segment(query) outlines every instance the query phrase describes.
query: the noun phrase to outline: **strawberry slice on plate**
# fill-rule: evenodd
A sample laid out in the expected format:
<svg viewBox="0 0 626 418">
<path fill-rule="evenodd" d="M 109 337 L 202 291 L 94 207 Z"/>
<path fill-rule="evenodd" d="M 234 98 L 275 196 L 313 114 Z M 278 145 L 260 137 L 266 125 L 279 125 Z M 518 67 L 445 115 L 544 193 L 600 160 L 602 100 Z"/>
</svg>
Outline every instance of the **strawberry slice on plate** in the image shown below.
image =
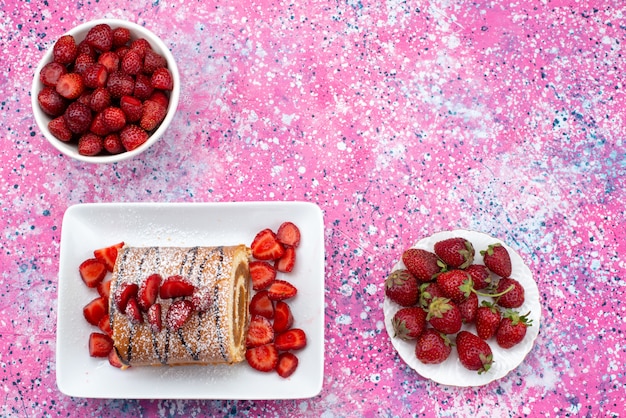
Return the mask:
<svg viewBox="0 0 626 418">
<path fill-rule="evenodd" d="M 272 342 L 261 346 L 247 349 L 245 356 L 249 365 L 255 369 L 262 372 L 269 372 L 275 369 L 278 363 L 278 351 Z"/>
<path fill-rule="evenodd" d="M 143 311 L 147 311 L 155 302 L 159 294 L 159 290 L 161 285 L 162 279 L 161 275 L 157 274 L 152 274 L 142 283 L 138 291 L 137 300 L 139 306 Z"/>
<path fill-rule="evenodd" d="M 105 264 L 95 258 L 91 258 L 82 262 L 79 267 L 79 271 L 81 278 L 86 285 L 90 288 L 95 288 L 103 281 L 105 277 L 107 272 L 107 268 Z"/>
<path fill-rule="evenodd" d="M 140 308 L 136 298 L 133 297 L 129 299 L 125 309 L 125 313 L 129 318 L 131 322 L 136 324 L 143 323 L 143 316 Z"/>
<path fill-rule="evenodd" d="M 268 319 L 262 316 L 256 316 L 251 319 L 248 329 L 246 340 L 246 347 L 251 348 L 261 346 L 272 342 L 274 338 L 274 331 L 272 325 Z"/>
<path fill-rule="evenodd" d="M 117 307 L 121 312 L 125 312 L 127 304 L 131 298 L 135 298 L 138 292 L 138 285 L 133 283 L 122 283 L 116 290 L 114 297 L 114 301 Z"/>
<path fill-rule="evenodd" d="M 113 333 L 110 322 L 110 318 L 109 314 L 105 314 L 101 319 L 98 324 L 98 328 L 111 337 L 112 337 Z"/>
<path fill-rule="evenodd" d="M 249 306 L 249 311 L 251 316 L 255 316 L 259 315 L 269 319 L 274 318 L 275 310 L 273 302 L 269 299 L 267 290 L 261 290 L 254 295 L 251 300 Z"/>
<path fill-rule="evenodd" d="M 180 275 L 174 275 L 168 277 L 162 284 L 160 288 L 159 295 L 162 299 L 167 299 L 171 298 L 192 296 L 196 287 Z"/>
<path fill-rule="evenodd" d="M 147 314 L 147 319 L 153 332 L 157 333 L 162 330 L 162 308 L 159 303 L 155 303 L 148 309 Z"/>
<path fill-rule="evenodd" d="M 258 291 L 266 288 L 275 280 L 277 273 L 275 268 L 266 261 L 252 261 L 249 265 L 250 275 L 252 283 L 253 289 Z"/>
<path fill-rule="evenodd" d="M 289 329 L 293 325 L 294 319 L 290 307 L 286 302 L 282 301 L 277 301 L 275 306 L 274 315 L 273 328 L 276 333 L 281 333 Z"/>
<path fill-rule="evenodd" d="M 295 248 L 291 246 L 285 246 L 285 251 L 282 257 L 275 261 L 275 265 L 274 266 L 277 271 L 284 272 L 291 272 L 295 266 L 296 256 Z"/>
<path fill-rule="evenodd" d="M 103 263 L 104 263 L 108 271 L 112 273 L 117 258 L 118 250 L 124 246 L 124 242 L 120 242 L 120 243 L 110 246 L 94 250 L 94 257 Z"/>
<path fill-rule="evenodd" d="M 83 314 L 88 323 L 92 325 L 98 326 L 100 321 L 108 312 L 108 304 L 106 299 L 102 297 L 98 297 L 87 304 L 83 309 Z"/>
<path fill-rule="evenodd" d="M 276 370 L 280 377 L 286 378 L 292 375 L 295 371 L 298 365 L 298 360 L 297 356 L 290 352 L 284 352 L 279 355 L 278 362 Z"/>
<path fill-rule="evenodd" d="M 294 297 L 297 293 L 297 289 L 290 283 L 284 280 L 275 280 L 268 289 L 268 296 L 271 300 L 275 301 L 288 299 Z"/>
<path fill-rule="evenodd" d="M 283 256 L 285 250 L 283 245 L 279 242 L 275 233 L 271 229 L 267 228 L 259 232 L 255 237 L 250 247 L 251 247 L 252 255 L 259 260 L 275 260 Z"/>
<path fill-rule="evenodd" d="M 277 231 L 277 240 L 283 244 L 290 246 L 295 247 L 299 246 L 301 236 L 299 228 L 295 224 L 291 222 L 283 222 L 279 227 Z"/>
<path fill-rule="evenodd" d="M 109 354 L 113 348 L 113 342 L 111 338 L 107 335 L 102 333 L 95 332 L 90 334 L 89 339 L 89 353 L 91 357 L 100 357 L 105 358 L 109 356 Z"/>
<path fill-rule="evenodd" d="M 275 345 L 278 350 L 283 351 L 296 350 L 301 349 L 305 347 L 307 343 L 306 334 L 302 329 L 297 328 L 293 328 L 278 335 L 275 339 Z"/>
<path fill-rule="evenodd" d="M 102 281 L 97 287 L 98 294 L 102 297 L 109 299 L 110 297 L 111 280 L 106 280 L 108 281 Z"/>
<path fill-rule="evenodd" d="M 193 306 L 191 302 L 185 299 L 186 300 L 177 300 L 171 304 L 166 315 L 166 323 L 168 328 L 172 331 L 176 331 L 184 325 L 187 320 L 190 316 L 193 310 Z"/>
</svg>

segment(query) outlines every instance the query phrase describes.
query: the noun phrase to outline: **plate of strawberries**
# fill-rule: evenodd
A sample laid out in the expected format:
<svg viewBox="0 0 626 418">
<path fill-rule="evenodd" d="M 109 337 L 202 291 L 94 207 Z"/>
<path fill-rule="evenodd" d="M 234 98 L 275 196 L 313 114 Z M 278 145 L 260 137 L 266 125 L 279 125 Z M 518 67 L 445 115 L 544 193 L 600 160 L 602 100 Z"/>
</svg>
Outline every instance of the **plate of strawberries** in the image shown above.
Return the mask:
<svg viewBox="0 0 626 418">
<path fill-rule="evenodd" d="M 386 328 L 393 346 L 404 361 L 422 376 L 444 385 L 467 387 L 484 385 L 503 377 L 520 365 L 531 350 L 540 328 L 541 312 L 538 287 L 529 268 L 517 252 L 501 240 L 483 233 L 469 230 L 454 230 L 436 233 L 419 241 L 403 251 L 401 260 L 394 265 L 385 281 L 385 298 L 383 306 Z"/>
</svg>

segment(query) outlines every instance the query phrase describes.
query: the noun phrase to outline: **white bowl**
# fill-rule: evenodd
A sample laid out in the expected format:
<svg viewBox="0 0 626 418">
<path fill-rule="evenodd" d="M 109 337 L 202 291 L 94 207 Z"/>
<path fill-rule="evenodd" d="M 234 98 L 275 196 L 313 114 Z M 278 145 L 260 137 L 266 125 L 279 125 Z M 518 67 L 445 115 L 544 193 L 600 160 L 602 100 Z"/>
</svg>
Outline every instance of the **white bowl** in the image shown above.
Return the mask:
<svg viewBox="0 0 626 418">
<path fill-rule="evenodd" d="M 87 156 L 79 154 L 76 144 L 63 142 L 50 133 L 48 123 L 52 118 L 41 110 L 38 101 L 38 94 L 44 86 L 41 82 L 39 76 L 41 70 L 47 63 L 52 61 L 53 46 L 50 47 L 41 60 L 34 74 L 31 95 L 32 108 L 36 123 L 50 144 L 64 154 L 74 159 L 90 163 L 112 163 L 135 157 L 146 150 L 160 139 L 172 121 L 178 104 L 180 93 L 180 78 L 177 66 L 173 55 L 163 42 L 153 33 L 147 29 L 137 24 L 128 21 L 115 19 L 101 19 L 84 23 L 65 33 L 74 36 L 77 44 L 83 40 L 91 28 L 99 24 L 107 24 L 113 28 L 120 27 L 128 28 L 131 33 L 131 40 L 142 38 L 146 39 L 154 51 L 166 58 L 168 70 L 172 73 L 173 83 L 173 89 L 169 95 L 169 103 L 166 116 L 158 128 L 153 132 L 145 143 L 133 150 L 114 155 Z"/>
</svg>

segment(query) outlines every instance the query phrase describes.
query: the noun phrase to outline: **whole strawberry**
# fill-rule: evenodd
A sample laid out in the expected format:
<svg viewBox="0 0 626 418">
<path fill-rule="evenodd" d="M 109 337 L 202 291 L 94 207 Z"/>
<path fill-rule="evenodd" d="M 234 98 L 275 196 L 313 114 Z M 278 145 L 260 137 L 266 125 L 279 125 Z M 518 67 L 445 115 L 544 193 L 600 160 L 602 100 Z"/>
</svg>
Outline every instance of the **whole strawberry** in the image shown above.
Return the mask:
<svg viewBox="0 0 626 418">
<path fill-rule="evenodd" d="M 445 267 L 435 254 L 426 250 L 414 248 L 405 250 L 402 256 L 402 260 L 406 267 L 416 278 L 420 282 L 428 282 L 433 280 L 442 270 Z"/>
<path fill-rule="evenodd" d="M 436 281 L 437 284 L 445 296 L 449 298 L 456 303 L 460 303 L 466 299 L 473 291 L 473 282 L 470 276 L 464 270 L 450 270 L 442 273 L 437 276 Z"/>
<path fill-rule="evenodd" d="M 426 313 L 422 308 L 414 306 L 415 307 L 405 307 L 396 312 L 392 320 L 392 325 L 395 333 L 394 336 L 405 340 L 413 340 L 420 336 L 426 327 Z"/>
<path fill-rule="evenodd" d="M 413 275 L 407 270 L 402 269 L 393 271 L 387 278 L 385 282 L 385 293 L 388 298 L 394 302 L 402 306 L 408 307 L 416 304 L 419 296 L 419 289 L 417 281 Z"/>
<path fill-rule="evenodd" d="M 532 321 L 528 317 L 529 313 L 520 316 L 519 313 L 513 311 L 507 310 L 504 314 L 496 334 L 496 340 L 499 346 L 506 349 L 513 347 L 522 341 L 526 335 L 527 327 L 531 325 Z"/>
<path fill-rule="evenodd" d="M 483 261 L 490 271 L 501 277 L 508 277 L 511 275 L 512 269 L 510 256 L 506 248 L 499 243 L 495 243 L 488 246 L 486 250 L 479 251 L 483 256 Z"/>
<path fill-rule="evenodd" d="M 427 320 L 433 328 L 445 334 L 455 334 L 461 329 L 462 323 L 460 311 L 454 302 L 447 298 L 437 297 L 431 301 L 428 307 Z"/>
<path fill-rule="evenodd" d="M 479 303 L 478 296 L 472 292 L 465 300 L 457 305 L 459 310 L 461 314 L 461 318 L 463 323 L 471 323 L 475 322 L 477 312 Z"/>
<path fill-rule="evenodd" d="M 422 333 L 417 339 L 415 353 L 418 360 L 425 364 L 440 364 L 448 358 L 451 352 L 452 343 L 447 336 L 431 328 L 429 328 Z"/>
<path fill-rule="evenodd" d="M 500 324 L 501 318 L 501 312 L 494 304 L 486 301 L 483 301 L 476 314 L 476 331 L 478 336 L 483 339 L 486 340 L 494 336 Z"/>
<path fill-rule="evenodd" d="M 469 370 L 477 371 L 480 374 L 486 372 L 491 368 L 493 361 L 493 355 L 490 346 L 482 339 L 468 331 L 460 331 L 456 337 L 456 346 L 460 361 L 463 366 Z"/>
<path fill-rule="evenodd" d="M 420 285 L 419 296 L 419 305 L 423 308 L 427 308 L 431 301 L 436 297 L 445 297 L 445 296 L 439 287 L 436 282 L 427 282 L 429 283 L 424 283 Z"/>
<path fill-rule="evenodd" d="M 479 264 L 473 264 L 469 266 L 464 270 L 471 276 L 473 282 L 473 286 L 475 290 L 481 290 L 487 287 L 491 283 L 491 279 L 489 269 L 485 265 Z"/>
<path fill-rule="evenodd" d="M 434 243 L 434 252 L 448 267 L 464 269 L 473 263 L 475 252 L 474 248 L 471 242 L 464 238 L 460 237 L 454 237 Z"/>
<path fill-rule="evenodd" d="M 501 278 L 498 283 L 496 290 L 496 294 L 502 294 L 496 298 L 496 303 L 505 308 L 518 308 L 522 306 L 525 300 L 525 291 L 522 285 L 514 278 L 506 277 L 508 278 Z"/>
</svg>

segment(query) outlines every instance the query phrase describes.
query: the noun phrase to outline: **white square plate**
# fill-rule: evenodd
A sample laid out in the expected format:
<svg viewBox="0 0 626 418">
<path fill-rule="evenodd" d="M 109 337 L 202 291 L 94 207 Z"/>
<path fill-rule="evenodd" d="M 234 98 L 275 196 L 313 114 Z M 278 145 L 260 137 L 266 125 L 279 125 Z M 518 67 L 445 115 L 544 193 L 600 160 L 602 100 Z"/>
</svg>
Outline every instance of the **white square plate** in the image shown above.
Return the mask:
<svg viewBox="0 0 626 418">
<path fill-rule="evenodd" d="M 242 202 L 238 203 L 126 203 L 78 204 L 67 209 L 62 226 L 58 296 L 57 347 L 57 385 L 64 394 L 75 397 L 145 399 L 293 399 L 314 397 L 321 391 L 324 365 L 324 240 L 322 211 L 315 204 L 303 202 Z M 97 296 L 97 292 L 86 287 L 80 278 L 78 267 L 83 260 L 93 257 L 93 250 L 123 241 L 132 246 L 202 246 L 250 244 L 257 232 L 269 227 L 275 231 L 283 221 L 291 221 L 300 228 L 302 237 L 294 270 L 289 273 L 279 273 L 298 288 L 298 294 L 290 303 L 297 327 L 305 329 L 308 345 L 298 352 L 299 364 L 295 373 L 285 380 L 276 374 L 257 372 L 244 362 L 234 365 L 162 367 L 139 367 L 122 370 L 110 366 L 107 359 L 91 358 L 88 351 L 88 335 L 98 329 L 86 323 L 82 313 L 83 306 Z"/>
</svg>

